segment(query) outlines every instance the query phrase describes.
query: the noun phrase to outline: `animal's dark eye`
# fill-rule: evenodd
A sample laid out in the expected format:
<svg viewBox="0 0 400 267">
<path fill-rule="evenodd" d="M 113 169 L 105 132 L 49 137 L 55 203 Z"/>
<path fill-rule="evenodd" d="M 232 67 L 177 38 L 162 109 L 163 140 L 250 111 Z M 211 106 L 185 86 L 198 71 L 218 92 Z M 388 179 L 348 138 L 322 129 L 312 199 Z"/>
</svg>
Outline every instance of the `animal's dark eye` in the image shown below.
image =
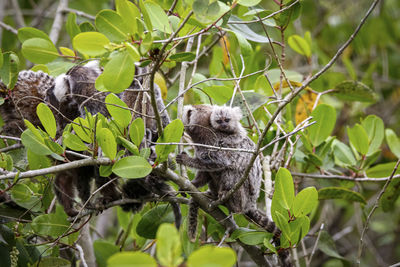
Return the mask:
<svg viewBox="0 0 400 267">
<path fill-rule="evenodd" d="M 190 118 L 192 114 L 192 110 L 188 110 L 188 112 L 187 117 Z"/>
<path fill-rule="evenodd" d="M 230 120 L 231 119 L 227 118 L 226 117 L 225 122 L 229 122 Z"/>
<path fill-rule="evenodd" d="M 222 120 L 218 120 L 216 121 L 218 124 L 222 123 Z"/>
</svg>

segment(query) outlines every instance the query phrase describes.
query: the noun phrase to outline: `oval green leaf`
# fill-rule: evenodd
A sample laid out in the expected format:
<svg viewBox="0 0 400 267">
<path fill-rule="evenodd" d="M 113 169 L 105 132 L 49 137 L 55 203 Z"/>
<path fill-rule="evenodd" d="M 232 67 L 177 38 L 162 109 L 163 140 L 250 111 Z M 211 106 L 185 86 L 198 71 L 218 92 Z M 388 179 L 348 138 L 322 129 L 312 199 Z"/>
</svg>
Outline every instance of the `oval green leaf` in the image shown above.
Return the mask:
<svg viewBox="0 0 400 267">
<path fill-rule="evenodd" d="M 53 152 L 40 140 L 39 140 L 31 130 L 28 129 L 23 132 L 21 136 L 21 140 L 24 146 L 29 149 L 34 153 L 40 155 L 51 155 Z"/>
<path fill-rule="evenodd" d="M 78 34 L 73 38 L 72 44 L 73 42 L 73 47 L 81 53 L 90 56 L 98 56 L 103 54 L 107 51 L 104 46 L 110 43 L 110 41 L 106 36 L 101 33 L 95 32 L 83 32 Z"/>
<path fill-rule="evenodd" d="M 149 254 L 141 252 L 118 252 L 120 253 L 116 253 L 109 258 L 108 258 L 107 262 L 107 266 L 120 267 L 125 267 L 129 266 L 138 267 L 157 267 L 157 263 L 155 259 L 150 256 Z"/>
<path fill-rule="evenodd" d="M 356 81 L 344 81 L 335 86 L 336 91 L 334 94 L 339 98 L 343 100 L 351 101 L 370 102 L 375 102 L 377 99 L 376 93 L 370 88 L 364 84 L 360 82 Z"/>
<path fill-rule="evenodd" d="M 124 138 L 120 136 L 117 137 L 117 138 L 119 142 L 123 146 L 127 149 L 134 155 L 139 156 L 139 151 L 136 145 Z"/>
<path fill-rule="evenodd" d="M 254 6 L 261 2 L 261 0 L 239 0 L 238 3 L 239 4 L 243 6 L 249 7 Z"/>
<path fill-rule="evenodd" d="M 156 254 L 157 258 L 161 265 L 166 266 L 179 266 L 183 261 L 183 257 L 181 256 L 182 252 L 182 248 L 179 234 L 175 226 L 168 223 L 164 223 L 159 227 L 156 235 L 157 243 L 157 247 Z"/>
<path fill-rule="evenodd" d="M 195 54 L 190 52 L 180 52 L 182 53 L 177 53 L 170 56 L 169 59 L 172 60 L 179 62 L 187 61 L 191 61 L 195 59 Z"/>
<path fill-rule="evenodd" d="M 298 193 L 295 198 L 291 209 L 295 217 L 297 217 L 309 214 L 318 204 L 318 193 L 315 187 L 307 187 Z"/>
<path fill-rule="evenodd" d="M 174 216 L 172 210 L 171 205 L 166 204 L 162 204 L 157 206 L 145 213 L 139 222 L 136 229 L 137 234 L 145 238 L 150 239 L 154 239 L 156 236 L 157 230 L 161 224 L 166 223 L 174 223 Z"/>
<path fill-rule="evenodd" d="M 63 144 L 67 147 L 75 151 L 86 151 L 88 148 L 79 137 L 69 132 L 67 132 L 63 134 Z"/>
<path fill-rule="evenodd" d="M 24 27 L 18 29 L 18 38 L 21 43 L 23 43 L 27 40 L 33 38 L 38 38 L 47 40 L 51 42 L 51 41 L 48 35 L 44 32 L 38 29 L 30 27 Z"/>
<path fill-rule="evenodd" d="M 362 122 L 361 124 L 367 133 L 369 141 L 369 150 L 367 154 L 367 155 L 371 155 L 377 151 L 380 147 L 382 143 L 384 136 L 384 124 L 381 118 L 378 117 L 374 115 L 368 115 Z"/>
<path fill-rule="evenodd" d="M 279 203 L 279 205 L 288 210 L 289 210 L 293 203 L 295 197 L 294 194 L 294 188 L 293 179 L 290 172 L 286 169 L 284 168 L 280 168 L 277 173 L 276 175 L 275 182 L 275 191 L 273 197 L 273 202 L 275 201 Z"/>
<path fill-rule="evenodd" d="M 224 104 L 229 100 L 230 100 L 233 94 L 233 92 L 234 88 L 232 86 L 218 85 L 211 85 L 213 86 L 208 86 L 203 88 L 203 91 L 213 99 L 218 104 Z"/>
<path fill-rule="evenodd" d="M 10 89 L 14 87 L 17 81 L 18 77 L 18 73 L 19 59 L 17 55 L 13 52 L 7 52 L 2 55 L 3 59 L 3 64 L 1 68 L 0 69 L 0 77 L 3 83 Z"/>
<path fill-rule="evenodd" d="M 181 120 L 177 119 L 176 119 L 166 126 L 161 136 L 158 138 L 157 143 L 162 143 L 179 142 L 181 137 L 182 137 L 184 126 Z M 167 160 L 168 159 L 168 155 L 175 150 L 176 146 L 177 145 L 156 145 L 157 162 L 162 162 Z"/>
<path fill-rule="evenodd" d="M 127 26 L 131 35 L 137 33 L 137 29 L 136 18 L 141 18 L 140 10 L 136 7 L 136 5 L 129 1 L 125 0 L 117 0 L 115 3 L 116 9 L 118 13 L 122 18 Z"/>
<path fill-rule="evenodd" d="M 360 124 L 357 124 L 352 128 L 347 127 L 347 131 L 350 142 L 354 147 L 357 151 L 363 155 L 366 155 L 369 149 L 369 142 L 367 133 L 364 129 Z"/>
<path fill-rule="evenodd" d="M 128 39 L 127 33 L 129 33 L 129 29 L 120 15 L 116 12 L 112 10 L 101 10 L 96 16 L 95 20 L 95 24 L 98 30 L 106 36 L 113 42 L 120 42 Z"/>
<path fill-rule="evenodd" d="M 380 178 L 389 177 L 393 171 L 396 164 L 396 162 L 390 162 L 388 163 L 378 164 L 366 170 L 366 176 L 370 178 Z M 395 174 L 399 174 L 400 173 L 400 169 L 398 169 Z"/>
<path fill-rule="evenodd" d="M 311 115 L 316 123 L 312 125 L 308 128 L 309 137 L 312 144 L 315 147 L 321 144 L 332 132 L 334 128 L 336 120 L 336 113 L 335 109 L 331 106 L 326 104 L 320 104 L 312 111 Z"/>
<path fill-rule="evenodd" d="M 298 35 L 291 35 L 290 37 L 289 35 L 288 42 L 289 46 L 296 52 L 307 57 L 311 57 L 311 49 L 308 43 L 305 39 Z"/>
<path fill-rule="evenodd" d="M 388 128 L 388 129 L 385 130 L 386 140 L 391 151 L 395 154 L 397 158 L 400 158 L 400 141 L 399 139 L 393 130 Z"/>
<path fill-rule="evenodd" d="M 112 160 L 115 159 L 117 151 L 117 146 L 114 135 L 113 134 L 109 129 L 105 128 L 102 128 L 97 131 L 97 135 L 96 137 L 100 147 L 105 155 Z"/>
<path fill-rule="evenodd" d="M 135 72 L 135 67 L 133 59 L 127 51 L 124 51 L 117 54 L 116 56 L 112 57 L 110 61 L 105 65 L 103 74 L 102 75 L 103 79 L 103 83 L 107 90 L 114 93 L 119 93 L 121 92 L 130 86 L 133 80 Z"/>
<path fill-rule="evenodd" d="M 152 169 L 151 165 L 147 162 L 144 158 L 136 156 L 130 156 L 121 159 L 114 164 L 113 168 L 113 172 L 117 175 L 124 178 L 141 178 L 146 176 L 151 173 Z"/>
<path fill-rule="evenodd" d="M 70 37 L 70 38 L 72 41 L 74 37 L 82 31 L 80 29 L 76 22 L 76 14 L 74 13 L 69 13 L 67 19 L 66 24 L 66 28 L 67 32 Z"/>
<path fill-rule="evenodd" d="M 143 139 L 145 132 L 145 128 L 144 123 L 142 118 L 138 118 L 134 120 L 131 125 L 129 131 L 130 140 L 138 147 L 139 147 Z"/>
<path fill-rule="evenodd" d="M 158 5 L 153 2 L 149 2 L 148 1 L 144 2 L 145 6 L 150 19 L 151 19 L 151 23 L 154 28 L 162 32 L 169 34 L 173 33 L 172 32 L 169 22 L 168 17 L 162 8 Z M 151 30 L 153 29 L 148 29 Z"/>
<path fill-rule="evenodd" d="M 126 128 L 129 124 L 131 120 L 132 116 L 130 110 L 129 112 L 128 107 L 125 102 L 124 102 L 118 97 L 114 94 L 108 94 L 105 99 L 106 107 L 110 114 L 121 127 Z"/>
<path fill-rule="evenodd" d="M 127 42 L 125 42 L 125 44 L 127 51 L 132 58 L 133 61 L 138 62 L 140 61 L 140 56 L 139 52 L 136 47 L 131 44 Z"/>
<path fill-rule="evenodd" d="M 335 163 L 340 166 L 345 167 L 349 166 L 353 166 L 356 164 L 356 160 L 350 148 L 345 144 L 339 141 L 335 140 L 333 142 L 333 151 L 335 159 Z"/>
<path fill-rule="evenodd" d="M 43 103 L 39 103 L 36 111 L 40 121 L 48 134 L 54 139 L 57 131 L 57 128 L 55 118 L 52 112 L 49 107 L 45 104 Z"/>
<path fill-rule="evenodd" d="M 366 204 L 364 197 L 360 194 L 354 191 L 352 191 L 346 188 L 338 187 L 325 187 L 327 188 L 323 188 L 318 191 L 318 196 L 320 200 L 327 199 L 342 199 L 347 200 L 353 202 L 359 202 L 365 204 Z"/>
<path fill-rule="evenodd" d="M 202 246 L 191 254 L 188 259 L 187 264 L 188 267 L 201 267 L 205 266 L 222 267 L 233 267 L 236 262 L 236 254 L 234 250 L 230 248 L 226 247 L 206 246 Z"/>
<path fill-rule="evenodd" d="M 52 42 L 48 40 L 39 38 L 31 38 L 27 40 L 22 44 L 22 52 L 23 56 L 32 62 L 39 64 L 43 64 L 48 63 L 56 59 L 59 55 L 58 51 Z"/>
</svg>

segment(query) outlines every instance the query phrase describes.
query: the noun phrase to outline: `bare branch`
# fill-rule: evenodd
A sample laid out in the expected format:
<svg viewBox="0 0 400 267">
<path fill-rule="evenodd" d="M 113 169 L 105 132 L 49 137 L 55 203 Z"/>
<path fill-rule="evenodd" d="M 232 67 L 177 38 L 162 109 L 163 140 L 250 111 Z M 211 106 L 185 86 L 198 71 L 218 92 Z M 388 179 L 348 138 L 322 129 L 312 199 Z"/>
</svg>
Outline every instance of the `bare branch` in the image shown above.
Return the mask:
<svg viewBox="0 0 400 267">
<path fill-rule="evenodd" d="M 19 179 L 45 175 L 48 174 L 61 172 L 67 170 L 86 166 L 107 165 L 113 164 L 111 160 L 107 158 L 98 158 L 96 159 L 90 158 L 84 159 L 58 165 L 46 168 L 36 170 L 32 170 L 24 172 L 18 173 L 20 172 L 11 172 L 4 175 L 0 175 L 0 180 L 10 179 L 15 177 L 18 175 Z"/>
<path fill-rule="evenodd" d="M 400 159 L 399 159 L 396 164 L 389 178 L 386 182 L 375 201 L 374 205 L 367 217 L 364 228 L 363 228 L 359 242 L 358 254 L 356 262 L 356 266 L 360 266 L 360 264 L 364 243 L 363 245 L 364 237 L 369 227 L 369 221 L 371 220 L 372 216 L 375 211 L 379 206 L 379 202 L 383 194 L 384 194 L 393 178 L 397 170 L 400 163 Z"/>
<path fill-rule="evenodd" d="M 0 21 L 0 27 L 11 32 L 16 35 L 18 34 L 18 31 L 16 29 L 9 25 L 4 23 L 5 22 Z"/>
<path fill-rule="evenodd" d="M 78 16 L 86 18 L 91 20 L 95 20 L 95 16 L 91 15 L 81 11 L 67 7 L 62 10 L 63 13 L 74 13 Z"/>
<path fill-rule="evenodd" d="M 335 175 L 328 175 L 305 173 L 300 173 L 292 172 L 291 175 L 305 178 L 318 179 L 332 179 L 345 180 L 359 182 L 384 182 L 390 179 L 390 176 L 388 177 L 377 178 L 359 177 L 356 178 L 347 176 Z M 400 175 L 394 175 L 391 179 L 396 179 L 400 178 Z"/>
<path fill-rule="evenodd" d="M 63 12 L 67 7 L 68 9 L 68 0 L 59 0 L 59 4 L 57 8 L 56 14 L 51 30 L 49 36 L 52 42 L 55 44 L 57 43 L 62 26 L 64 22 L 63 23 L 64 17 L 64 12 Z"/>
</svg>

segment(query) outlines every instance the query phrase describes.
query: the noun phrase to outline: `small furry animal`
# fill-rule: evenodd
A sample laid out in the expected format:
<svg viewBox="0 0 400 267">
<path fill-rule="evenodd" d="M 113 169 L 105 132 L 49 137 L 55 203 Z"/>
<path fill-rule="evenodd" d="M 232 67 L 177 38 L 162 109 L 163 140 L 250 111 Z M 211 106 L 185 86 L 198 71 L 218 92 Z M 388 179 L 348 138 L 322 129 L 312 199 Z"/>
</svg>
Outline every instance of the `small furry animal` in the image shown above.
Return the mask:
<svg viewBox="0 0 400 267">
<path fill-rule="evenodd" d="M 45 92 L 50 88 L 54 86 L 54 78 L 40 71 L 36 72 L 28 70 L 29 71 L 22 71 L 19 73 L 17 81 L 14 88 L 10 90 L 0 81 L 0 96 L 4 98 L 4 102 L 0 107 L 0 114 L 4 122 L 4 125 L 2 129 L 2 134 L 19 137 L 26 127 L 23 120 L 25 119 L 36 125 L 41 125 L 40 121 L 36 113 L 36 108 L 39 103 L 42 102 L 45 96 Z"/>
<path fill-rule="evenodd" d="M 185 126 L 186 131 L 195 143 L 232 148 L 255 150 L 255 143 L 248 137 L 245 130 L 240 122 L 242 114 L 239 108 L 232 108 L 224 106 L 196 105 L 198 106 L 185 106 L 182 119 Z M 209 193 L 214 200 L 223 198 L 227 193 L 242 178 L 252 156 L 250 153 L 213 149 L 195 146 L 195 157 L 193 158 L 185 153 L 182 153 L 176 157 L 178 163 L 197 169 L 198 173 L 192 182 L 197 188 L 208 183 Z M 225 204 L 231 212 L 243 214 L 269 232 L 274 234 L 275 244 L 279 246 L 279 241 L 280 231 L 268 217 L 258 210 L 256 204 L 259 194 L 262 178 L 261 159 L 257 158 L 251 169 L 247 180 L 233 195 Z M 197 212 L 198 206 L 191 205 L 189 213 L 189 225 L 195 224 L 194 229 L 189 228 L 188 233 L 192 239 L 195 237 L 197 221 Z M 283 266 L 291 266 L 288 252 L 283 250 L 279 255 Z"/>
<path fill-rule="evenodd" d="M 77 65 L 70 69 L 67 73 L 56 78 L 55 85 L 51 90 L 48 90 L 46 98 L 50 103 L 60 111 L 59 119 L 60 123 L 59 132 L 63 130 L 66 124 L 77 117 L 85 115 L 85 108 L 92 114 L 100 113 L 106 116 L 109 115 L 104 101 L 107 93 L 98 92 L 95 87 L 95 80 L 102 73 L 97 61 L 94 61 L 82 66 Z M 97 168 L 93 168 L 89 170 L 79 169 L 68 172 L 64 172 L 57 175 L 55 181 L 55 190 L 58 198 L 68 215 L 73 216 L 77 213 L 73 206 L 72 200 L 74 195 L 70 185 L 76 185 L 80 198 L 85 202 L 90 195 L 90 180 L 94 174 L 97 187 L 104 185 L 110 178 L 104 177 L 100 177 L 96 172 Z M 143 117 L 146 122 L 146 140 L 150 145 L 150 141 L 156 141 L 158 136 L 155 120 L 143 116 L 155 116 L 147 93 L 143 89 L 149 87 L 144 84 L 143 74 L 145 70 L 144 68 L 136 68 L 136 74 L 137 76 L 131 86 L 119 95 L 128 106 L 135 111 L 134 118 Z M 153 174 L 151 174 L 144 178 L 128 180 L 122 187 L 122 193 L 125 198 L 130 198 L 137 199 L 151 197 L 155 194 L 160 196 L 171 195 L 174 190 L 166 183 L 164 179 Z M 119 194 L 114 183 L 102 189 L 103 203 L 119 198 Z M 158 110 L 165 110 L 161 113 L 164 127 L 170 122 L 170 120 L 161 97 L 161 92 L 158 86 L 155 85 L 156 95 Z M 120 206 L 126 211 L 139 212 L 144 203 L 128 203 Z M 179 204 L 171 203 L 175 216 L 177 228 L 179 227 L 181 219 Z M 149 159 L 155 161 L 156 156 L 153 152 Z M 151 145 L 152 151 L 154 151 L 154 145 Z M 65 187 L 69 184 L 69 188 Z"/>
</svg>

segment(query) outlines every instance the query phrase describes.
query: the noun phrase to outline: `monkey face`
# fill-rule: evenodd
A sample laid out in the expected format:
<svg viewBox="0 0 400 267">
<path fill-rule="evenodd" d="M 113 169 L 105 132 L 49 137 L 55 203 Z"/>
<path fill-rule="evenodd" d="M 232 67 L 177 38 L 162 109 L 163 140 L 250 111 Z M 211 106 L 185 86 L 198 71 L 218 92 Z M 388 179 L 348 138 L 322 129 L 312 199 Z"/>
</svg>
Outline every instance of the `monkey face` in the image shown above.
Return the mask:
<svg viewBox="0 0 400 267">
<path fill-rule="evenodd" d="M 223 132 L 229 134 L 233 134 L 237 132 L 240 127 L 240 120 L 242 116 L 240 109 L 239 107 L 232 108 L 224 106 L 215 106 L 213 107 L 213 111 L 211 114 L 210 120 L 212 127 L 218 131 Z"/>
</svg>

